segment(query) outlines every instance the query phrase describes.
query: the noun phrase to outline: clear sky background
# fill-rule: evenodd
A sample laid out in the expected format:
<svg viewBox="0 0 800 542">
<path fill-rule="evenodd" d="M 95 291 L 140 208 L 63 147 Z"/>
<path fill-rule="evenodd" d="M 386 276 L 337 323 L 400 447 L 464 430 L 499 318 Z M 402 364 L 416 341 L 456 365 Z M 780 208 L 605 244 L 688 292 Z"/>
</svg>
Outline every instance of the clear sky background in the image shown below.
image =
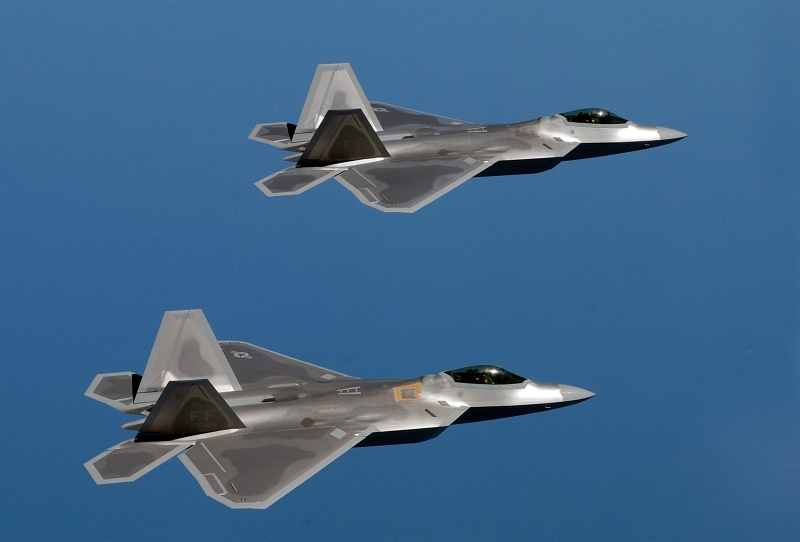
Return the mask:
<svg viewBox="0 0 800 542">
<path fill-rule="evenodd" d="M 139 540 L 149 538 L 236 540 L 792 540 L 800 530 L 800 135 L 800 3 L 786 2 L 514 2 L 36 3 L 0 3 L 0 310 L 2 538 L 14 539 Z M 424 444 L 353 450 L 266 511 L 232 511 L 204 496 L 193 477 L 174 459 L 132 484 L 96 486 L 81 463 L 133 434 L 119 426 L 132 419 L 82 395 L 96 373 L 143 370 L 164 310 L 203 308 L 218 338 L 248 341 L 313 363 L 365 378 L 412 377 L 477 363 L 495 363 L 533 379 L 577 385 L 598 393 L 591 401 L 557 411 L 454 428 Z M 252 183 L 285 166 L 280 151 L 246 139 L 256 122 L 297 121 L 317 63 L 350 62 L 368 98 L 475 122 L 515 122 L 583 107 L 602 107 L 640 123 L 672 127 L 690 135 L 680 143 L 642 152 L 565 164 L 540 175 L 474 179 L 413 215 L 386 215 L 363 205 L 333 180 L 297 197 L 267 199 Z"/>
</svg>

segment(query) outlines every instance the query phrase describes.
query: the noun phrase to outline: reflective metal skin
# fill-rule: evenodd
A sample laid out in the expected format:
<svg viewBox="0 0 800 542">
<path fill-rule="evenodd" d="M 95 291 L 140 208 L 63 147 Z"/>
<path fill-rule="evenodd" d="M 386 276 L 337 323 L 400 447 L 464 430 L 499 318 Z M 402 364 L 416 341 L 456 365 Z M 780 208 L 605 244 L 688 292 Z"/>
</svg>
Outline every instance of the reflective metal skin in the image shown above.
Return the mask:
<svg viewBox="0 0 800 542">
<path fill-rule="evenodd" d="M 143 376 L 128 372 L 97 375 L 85 394 L 126 413 L 147 416 L 122 426 L 138 432 L 135 438 L 122 442 L 84 464 L 98 485 L 133 481 L 176 455 L 209 496 L 231 508 L 266 508 L 348 450 L 357 447 L 413 443 L 434 438 L 452 424 L 468 423 L 550 410 L 582 402 L 595 394 L 577 387 L 531 381 L 496 366 L 472 366 L 406 380 L 362 380 L 241 342 L 217 341 L 201 310 L 166 312 Z"/>
<path fill-rule="evenodd" d="M 333 176 L 363 203 L 385 212 L 414 212 L 472 177 L 538 173 L 551 169 L 563 161 L 590 158 L 645 149 L 678 141 L 687 135 L 669 128 L 636 124 L 602 109 L 582 109 L 514 124 L 477 124 L 420 112 L 380 102 L 368 102 L 349 64 L 327 64 L 318 66 L 298 124 L 278 123 L 256 125 L 249 138 L 296 154 L 284 158 L 298 164 L 262 179 L 255 185 L 268 196 L 296 195 Z"/>
</svg>

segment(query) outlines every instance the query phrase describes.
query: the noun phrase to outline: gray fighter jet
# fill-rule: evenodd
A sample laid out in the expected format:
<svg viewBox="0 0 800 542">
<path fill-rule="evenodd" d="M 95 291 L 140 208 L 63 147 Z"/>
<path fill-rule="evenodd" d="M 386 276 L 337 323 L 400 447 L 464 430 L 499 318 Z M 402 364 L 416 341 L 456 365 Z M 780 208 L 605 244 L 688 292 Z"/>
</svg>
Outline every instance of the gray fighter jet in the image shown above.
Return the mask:
<svg viewBox="0 0 800 542">
<path fill-rule="evenodd" d="M 362 380 L 242 342 L 217 341 L 201 310 L 166 312 L 143 375 L 124 372 L 97 375 L 85 394 L 126 413 L 147 416 L 121 426 L 137 432 L 136 437 L 118 444 L 84 464 L 98 485 L 133 481 L 176 455 L 210 497 L 232 508 L 267 508 L 352 447 L 415 443 L 434 438 L 451 425 L 475 422 L 544 411 L 578 403 L 594 396 L 591 392 L 572 386 L 535 382 L 495 366 L 472 366 L 406 380 Z"/>
<path fill-rule="evenodd" d="M 478 124 L 420 112 L 383 103 L 368 101 L 349 64 L 318 65 L 298 123 L 257 124 L 249 138 L 293 153 L 283 159 L 297 164 L 256 182 L 257 187 L 268 196 L 296 195 L 334 176 L 363 203 L 384 212 L 414 212 L 473 177 L 539 173 L 551 169 L 563 161 L 591 158 L 650 148 L 678 141 L 687 135 L 669 128 L 636 124 L 603 109 L 582 109 L 513 124 Z"/>
</svg>

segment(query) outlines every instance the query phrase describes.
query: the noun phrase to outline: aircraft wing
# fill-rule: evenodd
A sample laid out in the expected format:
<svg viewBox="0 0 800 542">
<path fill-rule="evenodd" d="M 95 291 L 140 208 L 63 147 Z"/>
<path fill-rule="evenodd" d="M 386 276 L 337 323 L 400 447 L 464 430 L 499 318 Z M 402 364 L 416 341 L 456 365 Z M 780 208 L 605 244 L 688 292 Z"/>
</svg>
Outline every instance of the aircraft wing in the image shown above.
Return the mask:
<svg viewBox="0 0 800 542">
<path fill-rule="evenodd" d="M 299 384 L 311 382 L 327 382 L 351 380 L 357 380 L 357 378 L 335 371 L 321 367 L 243 342 L 224 341 L 219 344 L 242 389 L 261 388 L 291 384 Z"/>
<path fill-rule="evenodd" d="M 354 166 L 335 178 L 352 192 L 363 203 L 384 212 L 397 212 L 412 213 L 448 192 L 492 165 L 496 159 L 485 160 L 466 156 L 410 160 L 397 160 L 391 159 Z"/>
<path fill-rule="evenodd" d="M 181 461 L 197 480 L 207 495 L 231 508 L 266 508 L 294 489 L 365 438 L 366 432 L 356 435 L 335 427 L 312 427 L 298 429 L 216 437 L 202 440 L 179 457 Z"/>
<path fill-rule="evenodd" d="M 384 130 L 395 129 L 408 126 L 409 132 L 421 127 L 470 125 L 474 123 L 422 112 L 396 106 L 389 104 L 378 102 L 369 102 L 372 109 Z"/>
</svg>

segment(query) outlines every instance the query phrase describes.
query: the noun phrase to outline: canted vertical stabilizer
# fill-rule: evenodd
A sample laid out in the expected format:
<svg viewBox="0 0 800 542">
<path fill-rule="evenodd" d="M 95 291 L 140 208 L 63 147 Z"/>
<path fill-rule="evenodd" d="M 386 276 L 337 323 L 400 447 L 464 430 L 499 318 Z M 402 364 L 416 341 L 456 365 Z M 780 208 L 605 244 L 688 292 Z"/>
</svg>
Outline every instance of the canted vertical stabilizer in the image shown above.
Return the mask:
<svg viewBox="0 0 800 542">
<path fill-rule="evenodd" d="M 222 351 L 202 311 L 198 310 L 166 311 L 134 401 L 135 404 L 150 403 L 155 402 L 164 388 L 170 381 L 208 379 L 215 389 L 220 392 L 239 391 L 241 387 Z"/>
<path fill-rule="evenodd" d="M 338 110 L 331 110 L 327 112 L 324 118 L 306 147 L 298 162 L 298 167 L 316 167 L 359 160 L 387 158 L 391 156 L 369 123 L 368 119 L 360 109 Z"/>
<path fill-rule="evenodd" d="M 294 142 L 310 140 L 312 133 L 318 128 L 326 114 L 330 110 L 338 110 L 359 109 L 364 112 L 374 131 L 379 132 L 383 130 L 352 69 L 348 63 L 322 64 L 318 66 L 316 71 L 292 140 Z"/>
<path fill-rule="evenodd" d="M 173 381 L 168 384 L 137 434 L 136 442 L 165 441 L 196 435 L 232 429 L 240 429 L 246 427 L 207 379 L 189 381 Z"/>
</svg>

